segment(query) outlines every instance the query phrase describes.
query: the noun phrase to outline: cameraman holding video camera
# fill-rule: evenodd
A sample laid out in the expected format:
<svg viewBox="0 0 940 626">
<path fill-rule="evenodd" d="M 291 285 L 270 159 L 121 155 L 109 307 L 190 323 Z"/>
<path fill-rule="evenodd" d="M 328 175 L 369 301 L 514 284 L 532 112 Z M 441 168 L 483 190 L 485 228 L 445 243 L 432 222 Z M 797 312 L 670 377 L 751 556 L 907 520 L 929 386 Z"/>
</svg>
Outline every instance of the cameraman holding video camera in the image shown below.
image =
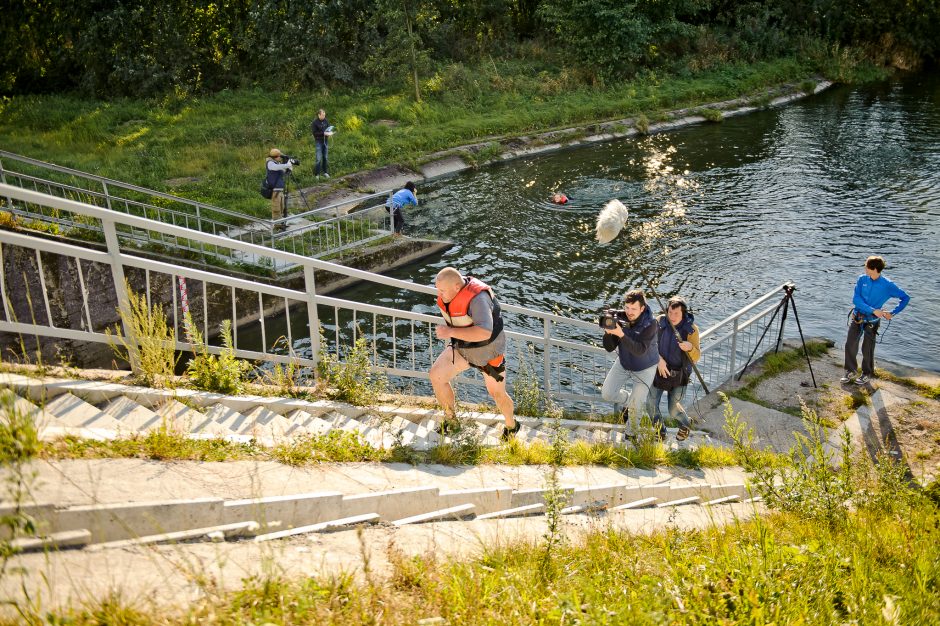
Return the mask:
<svg viewBox="0 0 940 626">
<path fill-rule="evenodd" d="M 635 289 L 626 293 L 623 311 L 611 309 L 604 312 L 598 322 L 604 330 L 603 345 L 608 352 L 618 350 L 618 357 L 605 378 L 602 389 L 602 399 L 614 403 L 621 412 L 621 419 L 625 424 L 631 414 L 637 419 L 652 415 L 648 399 L 659 361 L 657 338 L 658 326 L 647 304 L 642 290 Z"/>
<path fill-rule="evenodd" d="M 266 186 L 272 190 L 271 200 L 272 212 L 272 220 L 277 220 L 286 216 L 286 197 L 284 193 L 285 187 L 285 172 L 291 171 L 295 160 L 286 155 L 283 155 L 279 149 L 272 148 L 266 161 Z"/>
</svg>

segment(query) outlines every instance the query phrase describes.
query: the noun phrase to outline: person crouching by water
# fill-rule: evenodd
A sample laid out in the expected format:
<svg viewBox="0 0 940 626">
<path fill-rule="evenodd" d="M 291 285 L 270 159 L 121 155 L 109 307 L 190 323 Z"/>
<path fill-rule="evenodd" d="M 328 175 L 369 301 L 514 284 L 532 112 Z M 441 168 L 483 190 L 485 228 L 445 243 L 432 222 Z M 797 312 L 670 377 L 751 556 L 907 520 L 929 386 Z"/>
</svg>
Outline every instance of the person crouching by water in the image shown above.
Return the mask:
<svg viewBox="0 0 940 626">
<path fill-rule="evenodd" d="M 642 291 L 636 288 L 626 293 L 623 314 L 618 314 L 617 323 L 604 328 L 603 346 L 609 352 L 618 350 L 618 358 L 613 364 L 604 381 L 601 394 L 604 400 L 615 404 L 616 409 L 621 412 L 621 419 L 625 424 L 632 415 L 638 424 L 644 415 L 652 415 L 648 399 L 658 363 L 657 326 Z"/>
<path fill-rule="evenodd" d="M 442 430 L 446 433 L 456 426 L 456 400 L 451 380 L 471 366 L 482 372 L 486 388 L 505 420 L 502 439 L 507 440 L 518 432 L 521 424 L 513 418 L 514 404 L 507 391 L 505 374 L 506 366 L 505 356 L 506 340 L 499 305 L 491 288 L 475 278 L 465 277 L 455 268 L 446 267 L 437 274 L 435 284 L 438 293 L 437 304 L 446 323 L 435 328 L 438 339 L 450 340 L 450 344 L 439 356 L 430 369 L 430 378 L 435 395 L 445 414 Z"/>
<path fill-rule="evenodd" d="M 661 439 L 665 439 L 665 427 L 660 409 L 661 399 L 664 392 L 668 394 L 668 412 L 670 417 L 679 421 L 680 425 L 676 437 L 679 442 L 686 440 L 690 433 L 690 419 L 681 403 L 689 382 L 693 363 L 697 362 L 701 356 L 699 330 L 685 300 L 679 296 L 674 296 L 668 301 L 666 314 L 658 317 L 658 342 L 659 360 L 653 386 L 654 423 Z M 672 326 L 679 333 L 679 339 L 673 331 Z"/>
<path fill-rule="evenodd" d="M 409 180 L 402 189 L 398 191 L 387 200 L 385 205 L 387 211 L 392 215 L 394 232 L 396 236 L 402 235 L 405 222 L 403 208 L 406 205 L 418 206 L 418 201 L 416 197 L 416 185 Z"/>
<path fill-rule="evenodd" d="M 885 260 L 879 256 L 871 256 L 866 259 L 865 273 L 858 278 L 854 291 L 853 302 L 854 307 L 850 315 L 849 326 L 845 347 L 844 375 L 839 382 L 846 384 L 853 381 L 860 386 L 868 384 L 874 375 L 874 355 L 877 335 L 881 320 L 890 320 L 907 306 L 910 296 L 894 283 L 881 275 L 885 267 Z M 856 380 L 859 339 L 864 336 L 862 347 L 862 374 Z M 890 298 L 896 298 L 900 301 L 890 313 L 882 308 Z"/>
</svg>

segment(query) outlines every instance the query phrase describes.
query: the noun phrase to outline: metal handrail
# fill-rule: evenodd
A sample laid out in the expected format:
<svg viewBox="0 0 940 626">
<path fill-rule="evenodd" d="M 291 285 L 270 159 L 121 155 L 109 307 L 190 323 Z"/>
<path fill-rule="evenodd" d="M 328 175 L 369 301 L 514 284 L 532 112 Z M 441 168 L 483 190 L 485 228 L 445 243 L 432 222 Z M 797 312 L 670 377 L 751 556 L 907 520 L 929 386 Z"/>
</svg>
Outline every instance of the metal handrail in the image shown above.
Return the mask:
<svg viewBox="0 0 940 626">
<path fill-rule="evenodd" d="M 430 301 L 437 294 L 434 287 L 380 275 L 297 254 L 175 226 L 1 183 L 0 196 L 74 213 L 98 220 L 105 235 L 106 252 L 17 232 L 0 230 L 0 245 L 13 245 L 35 252 L 47 322 L 24 323 L 12 318 L 4 280 L 5 268 L 0 273 L 0 290 L 5 318 L 0 324 L 0 331 L 24 333 L 77 340 L 110 342 L 105 333 L 92 330 L 90 311 L 86 310 L 87 329 L 59 328 L 53 323 L 40 251 L 73 259 L 81 272 L 81 261 L 111 266 L 115 297 L 122 308 L 128 306 L 123 289 L 125 267 L 145 272 L 148 298 L 151 272 L 172 278 L 173 332 L 180 328 L 180 310 L 177 304 L 176 284 L 183 278 L 202 284 L 202 323 L 204 336 L 209 336 L 209 286 L 231 294 L 231 319 L 237 322 L 238 292 L 249 295 L 257 306 L 261 349 L 239 346 L 237 324 L 234 339 L 236 357 L 283 363 L 293 361 L 309 368 L 316 365 L 321 350 L 318 331 L 309 333 L 310 355 L 297 358 L 270 350 L 266 329 L 266 311 L 274 301 L 282 303 L 285 312 L 301 303 L 307 310 L 308 329 L 324 328 L 333 334 L 332 344 L 339 358 L 358 332 L 370 336 L 376 369 L 407 378 L 426 380 L 428 367 L 443 347 L 432 331 L 442 321 L 437 316 L 363 302 L 357 302 L 317 294 L 313 270 L 322 270 L 377 284 L 426 295 Z M 596 344 L 597 329 L 594 323 L 506 303 L 503 310 L 537 322 L 544 332 L 513 328 L 507 319 L 507 338 L 514 347 L 530 346 L 541 367 L 534 368 L 542 380 L 543 389 L 559 399 L 594 404 L 601 401 L 598 391 L 613 357 Z M 203 245 L 217 247 L 302 268 L 303 287 L 288 288 L 135 256 L 120 249 L 117 227 L 155 232 L 171 237 L 187 237 Z M 745 320 L 755 309 L 782 291 L 782 285 L 703 332 L 702 353 L 717 363 L 708 376 L 715 385 L 737 372 L 736 366 L 743 358 L 775 307 L 768 307 Z M 193 349 L 176 335 L 173 342 L 178 350 Z M 359 330 L 361 315 L 371 319 L 371 329 Z M 82 299 L 87 310 L 88 294 L 81 279 Z M 293 345 L 291 324 L 287 324 L 288 343 Z M 221 349 L 209 346 L 210 353 Z M 515 353 L 508 349 L 511 360 Z"/>
<path fill-rule="evenodd" d="M 62 191 L 63 196 L 83 194 L 98 200 L 110 210 L 149 212 L 154 211 L 159 221 L 176 223 L 184 222 L 189 229 L 195 219 L 195 231 L 226 234 L 233 239 L 249 238 L 252 243 L 258 242 L 268 247 L 285 246 L 304 256 L 319 256 L 337 253 L 383 237 L 391 232 L 390 216 L 366 221 L 365 211 L 358 211 L 309 224 L 296 226 L 283 233 L 276 233 L 276 228 L 299 217 L 311 217 L 326 210 L 347 204 L 358 203 L 363 199 L 350 199 L 330 206 L 277 220 L 263 219 L 196 201 L 64 167 L 0 150 L 0 183 L 16 179 L 23 188 L 28 188 L 27 182 L 36 190 L 43 186 Z M 3 158 L 96 183 L 102 187 L 99 191 L 4 168 Z M 195 208 L 194 214 L 184 210 L 149 203 L 112 193 L 116 189 L 125 190 Z M 29 217 L 85 230 L 90 226 L 57 216 L 37 215 L 20 211 Z M 205 256 L 231 262 L 236 260 L 218 254 L 212 249 L 187 248 Z M 124 235 L 124 240 L 132 239 L 139 244 L 155 243 L 165 245 L 163 241 Z M 293 267 L 275 261 L 273 269 L 279 271 Z M 222 221 L 213 217 L 217 215 L 230 217 L 232 221 Z M 253 264 L 251 258 L 237 260 Z"/>
</svg>

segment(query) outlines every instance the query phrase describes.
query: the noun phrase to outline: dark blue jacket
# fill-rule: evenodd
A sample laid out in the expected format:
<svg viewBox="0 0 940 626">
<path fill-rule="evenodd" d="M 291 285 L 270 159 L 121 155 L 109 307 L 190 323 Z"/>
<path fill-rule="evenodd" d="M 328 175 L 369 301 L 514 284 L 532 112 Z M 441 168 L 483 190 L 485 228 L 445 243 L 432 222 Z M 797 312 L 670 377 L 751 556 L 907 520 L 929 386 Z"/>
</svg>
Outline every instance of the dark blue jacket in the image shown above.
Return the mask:
<svg viewBox="0 0 940 626">
<path fill-rule="evenodd" d="M 603 340 L 604 347 L 610 353 L 616 346 L 620 363 L 627 371 L 639 371 L 644 370 L 657 364 L 659 357 L 657 338 L 658 327 L 648 305 L 636 321 L 623 328 L 624 338 L 619 338 L 609 333 L 605 333 Z"/>
<path fill-rule="evenodd" d="M 269 157 L 266 161 L 266 177 L 269 188 L 283 190 L 285 186 L 284 180 L 285 172 L 287 168 L 282 164 Z M 275 169 L 272 169 L 271 165 L 275 166 Z"/>
<path fill-rule="evenodd" d="M 666 362 L 670 369 L 676 370 L 683 366 L 687 372 L 691 372 L 692 368 L 689 360 L 683 357 L 683 352 L 680 348 L 666 316 L 662 315 L 658 320 L 658 328 L 659 332 L 658 345 L 659 354 Z M 694 316 L 690 313 L 686 313 L 676 328 L 683 341 L 687 341 L 694 330 Z"/>
</svg>

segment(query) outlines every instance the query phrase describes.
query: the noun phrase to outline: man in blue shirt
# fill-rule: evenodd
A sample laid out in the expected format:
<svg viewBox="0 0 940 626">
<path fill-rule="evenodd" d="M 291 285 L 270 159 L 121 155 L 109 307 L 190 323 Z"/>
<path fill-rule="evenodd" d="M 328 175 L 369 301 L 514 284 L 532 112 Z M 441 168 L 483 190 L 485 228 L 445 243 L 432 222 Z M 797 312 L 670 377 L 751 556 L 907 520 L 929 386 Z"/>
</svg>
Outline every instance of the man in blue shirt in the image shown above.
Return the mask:
<svg viewBox="0 0 940 626">
<path fill-rule="evenodd" d="M 904 309 L 910 300 L 909 295 L 891 281 L 881 275 L 885 267 L 885 260 L 879 256 L 870 256 L 866 261 L 865 274 L 859 277 L 855 288 L 853 300 L 854 305 L 845 346 L 845 373 L 840 382 L 846 384 L 853 381 L 860 386 L 868 384 L 874 373 L 874 354 L 878 329 L 882 319 L 890 320 Z M 856 380 L 858 344 L 861 336 L 864 336 L 862 347 L 862 374 Z M 885 302 L 894 297 L 899 301 L 891 312 L 884 310 Z"/>
<path fill-rule="evenodd" d="M 404 227 L 404 220 L 403 207 L 410 204 L 415 206 L 419 205 L 416 196 L 416 188 L 414 182 L 408 181 L 402 189 L 398 191 L 387 200 L 385 205 L 387 211 L 389 211 L 393 219 L 394 232 L 396 236 L 401 235 Z"/>
</svg>

